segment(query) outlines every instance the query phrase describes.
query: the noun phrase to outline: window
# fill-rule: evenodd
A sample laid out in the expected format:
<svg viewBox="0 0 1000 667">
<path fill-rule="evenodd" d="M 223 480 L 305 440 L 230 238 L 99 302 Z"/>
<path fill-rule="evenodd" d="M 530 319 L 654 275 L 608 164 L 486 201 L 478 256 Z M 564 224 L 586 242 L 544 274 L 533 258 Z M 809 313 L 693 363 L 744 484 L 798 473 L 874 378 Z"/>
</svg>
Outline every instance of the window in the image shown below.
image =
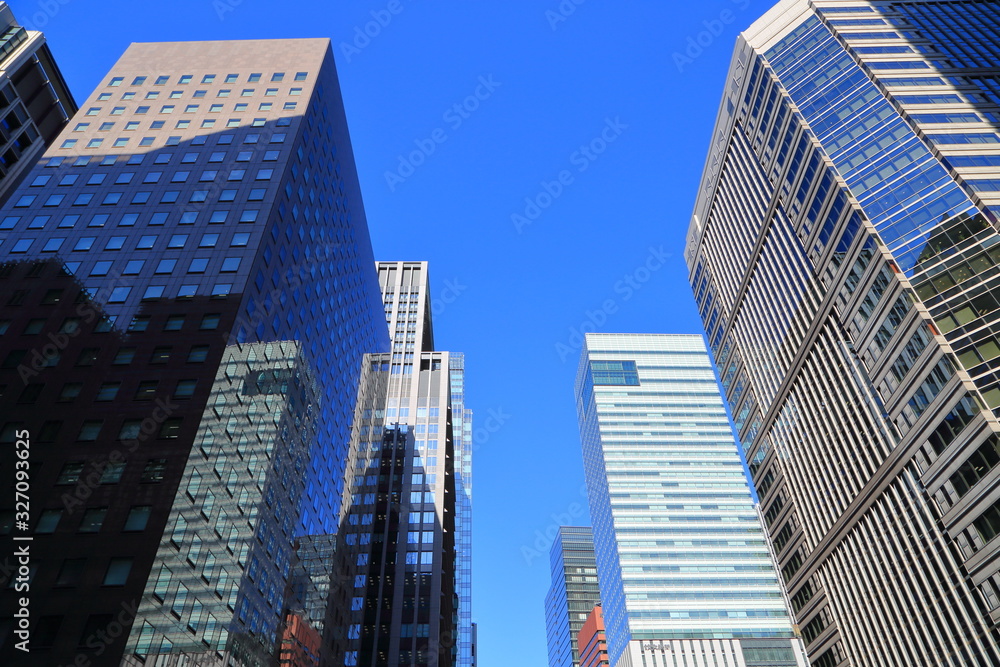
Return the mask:
<svg viewBox="0 0 1000 667">
<path fill-rule="evenodd" d="M 209 345 L 199 345 L 197 346 L 193 346 L 189 352 L 187 359 L 187 363 L 204 363 L 207 359 L 209 349 Z"/>
<path fill-rule="evenodd" d="M 56 485 L 69 485 L 77 483 L 84 468 L 85 463 L 82 461 L 72 461 L 64 464 L 56 481 Z"/>
<path fill-rule="evenodd" d="M 131 568 L 133 560 L 130 556 L 123 558 L 112 558 L 107 569 L 103 583 L 104 586 L 123 586 L 126 584 Z"/>
<path fill-rule="evenodd" d="M 141 381 L 138 386 L 134 398 L 137 400 L 152 400 L 155 396 L 158 384 L 158 380 L 148 380 L 146 381 Z"/>
<path fill-rule="evenodd" d="M 90 508 L 85 511 L 83 518 L 77 532 L 86 533 L 95 533 L 100 531 L 107 513 L 107 507 L 101 507 L 99 508 Z"/>
<path fill-rule="evenodd" d="M 182 329 L 185 319 L 183 315 L 170 315 L 167 319 L 164 325 L 164 331 L 177 331 Z"/>
<path fill-rule="evenodd" d="M 234 234 L 230 244 L 231 247 L 240 247 L 247 246 L 250 237 L 250 233 L 237 233 Z"/>
<path fill-rule="evenodd" d="M 207 314 L 203 316 L 200 326 L 200 330 L 213 330 L 217 329 L 221 319 L 221 314 Z"/>
<path fill-rule="evenodd" d="M 73 587 L 79 585 L 85 568 L 86 558 L 68 558 L 63 561 L 55 583 L 56 587 Z"/>
<path fill-rule="evenodd" d="M 141 271 L 144 265 L 144 260 L 131 260 L 127 262 L 125 267 L 123 271 L 123 275 L 138 275 Z"/>
<path fill-rule="evenodd" d="M 225 273 L 238 271 L 240 264 L 240 257 L 228 257 L 224 259 L 222 266 L 221 272 Z"/>
<path fill-rule="evenodd" d="M 159 482 L 165 480 L 165 473 L 167 465 L 167 459 L 158 458 L 160 459 L 150 459 L 146 464 L 142 473 L 140 481 L 148 483 Z"/>
<path fill-rule="evenodd" d="M 79 354 L 76 365 L 79 367 L 87 367 L 92 366 L 95 364 L 100 352 L 100 348 L 92 348 L 84 348 Z"/>
<path fill-rule="evenodd" d="M 147 330 L 149 324 L 150 318 L 149 316 L 142 316 L 138 315 L 134 316 L 128 327 L 128 332 L 142 332 Z"/>
<path fill-rule="evenodd" d="M 111 401 L 115 399 L 121 386 L 121 382 L 105 382 L 100 386 L 95 401 Z"/>
<path fill-rule="evenodd" d="M 189 273 L 204 273 L 207 268 L 209 259 L 205 258 L 194 258 L 191 262 L 187 271 Z"/>
<path fill-rule="evenodd" d="M 125 109 L 125 107 L 121 106 L 116 106 L 118 107 L 114 107 L 111 111 L 111 115 L 120 115 L 124 113 Z"/>
<path fill-rule="evenodd" d="M 175 439 L 179 437 L 182 420 L 179 418 L 171 418 L 164 422 L 160 429 L 159 438 L 164 439 Z"/>
<path fill-rule="evenodd" d="M 169 362 L 172 348 L 168 346 L 155 347 L 150 361 L 151 364 L 164 364 Z"/>
<path fill-rule="evenodd" d="M 214 247 L 217 245 L 219 234 L 204 234 L 201 239 L 199 243 L 199 247 L 204 248 L 208 247 L 209 248 Z"/>
<path fill-rule="evenodd" d="M 120 86 L 124 79 L 123 77 L 113 77 L 110 81 L 108 85 L 112 87 L 116 87 Z"/>
<path fill-rule="evenodd" d="M 35 529 L 35 534 L 50 534 L 54 532 L 58 526 L 62 516 L 62 509 L 48 509 L 42 511 Z M 77 473 L 77 478 L 70 482 L 56 482 L 58 483 L 71 484 L 75 483 L 79 475 Z M 82 470 L 83 462 L 79 462 L 80 470 Z"/>
<path fill-rule="evenodd" d="M 307 72 L 297 72 L 294 79 L 296 82 L 305 81 L 307 78 Z"/>
<path fill-rule="evenodd" d="M 142 299 L 144 301 L 154 300 L 162 297 L 165 290 L 165 286 L 148 286 L 146 290 L 144 291 Z"/>
<path fill-rule="evenodd" d="M 136 349 L 135 347 L 121 347 L 117 352 L 112 362 L 113 365 L 128 365 L 134 360 Z"/>
<path fill-rule="evenodd" d="M 193 396 L 197 383 L 197 379 L 190 379 L 188 380 L 181 380 L 177 383 L 174 394 L 174 398 L 189 398 Z"/>
<path fill-rule="evenodd" d="M 129 295 L 131 288 L 129 287 L 117 287 L 112 290 L 108 300 L 109 303 L 121 303 L 125 302 Z"/>
<path fill-rule="evenodd" d="M 261 73 L 253 73 L 248 76 L 248 81 L 252 83 L 257 82 L 259 82 L 261 77 Z"/>
<path fill-rule="evenodd" d="M 100 433 L 103 424 L 103 420 L 88 420 L 83 422 L 78 438 L 79 441 L 95 441 Z"/>
<path fill-rule="evenodd" d="M 181 84 L 185 84 L 190 83 L 193 77 L 193 75 L 182 75 L 179 79 L 178 83 Z"/>
<path fill-rule="evenodd" d="M 114 484 L 119 483 L 123 474 L 126 465 L 126 461 L 116 461 L 112 462 L 108 462 L 101 475 L 100 482 L 102 484 Z"/>
<path fill-rule="evenodd" d="M 61 389 L 58 400 L 61 402 L 66 402 L 71 401 L 77 398 L 81 392 L 82 388 L 82 383 L 66 383 Z"/>
<path fill-rule="evenodd" d="M 148 523 L 152 510 L 152 506 L 133 506 L 130 510 L 123 527 L 123 531 L 130 532 L 137 531 L 141 531 L 145 529 Z"/>
</svg>

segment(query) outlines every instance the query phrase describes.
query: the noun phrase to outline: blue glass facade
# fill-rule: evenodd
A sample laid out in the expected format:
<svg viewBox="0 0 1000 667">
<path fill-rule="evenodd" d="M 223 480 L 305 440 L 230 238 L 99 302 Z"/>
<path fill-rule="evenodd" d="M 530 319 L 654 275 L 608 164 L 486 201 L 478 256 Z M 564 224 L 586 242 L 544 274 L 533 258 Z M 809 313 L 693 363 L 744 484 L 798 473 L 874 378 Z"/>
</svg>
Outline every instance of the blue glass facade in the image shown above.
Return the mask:
<svg viewBox="0 0 1000 667">
<path fill-rule="evenodd" d="M 561 526 L 551 547 L 550 556 L 551 583 L 545 601 L 546 629 L 549 667 L 577 667 L 580 663 L 580 657 L 577 636 L 592 608 L 600 602 L 600 591 L 598 583 L 592 531 L 590 527 Z"/>
<path fill-rule="evenodd" d="M 138 435 L 151 404 L 131 406 L 131 399 L 183 400 L 170 420 L 178 422 L 170 443 L 130 453 L 120 486 L 83 504 L 103 502 L 110 514 L 156 497 L 142 546 L 130 547 L 131 567 L 120 596 L 139 603 L 121 639 L 94 664 L 118 664 L 127 637 L 127 663 L 178 653 L 267 665 L 276 654 L 298 537 L 336 533 L 350 431 L 364 353 L 389 350 L 380 293 L 329 40 L 132 44 L 0 212 L 0 261 L 53 260 L 83 285 L 79 299 L 92 299 L 104 319 L 100 324 L 122 348 L 111 355 L 146 354 L 185 373 L 175 384 L 159 374 L 124 381 L 112 414 L 96 428 L 89 456 L 95 461 L 122 449 L 119 440 Z M 119 388 L 85 384 L 74 405 L 55 407 L 74 421 Z M 162 456 L 165 471 L 154 490 L 138 475 L 147 456 Z M 102 618 L 76 621 L 72 609 L 63 609 L 68 645 Z M 114 553 L 116 536 L 104 529 L 98 537 Z M 56 452 L 77 447 L 68 436 L 55 441 Z M 188 351 L 197 334 L 212 344 Z M 80 553 L 101 552 L 92 543 Z"/>
</svg>

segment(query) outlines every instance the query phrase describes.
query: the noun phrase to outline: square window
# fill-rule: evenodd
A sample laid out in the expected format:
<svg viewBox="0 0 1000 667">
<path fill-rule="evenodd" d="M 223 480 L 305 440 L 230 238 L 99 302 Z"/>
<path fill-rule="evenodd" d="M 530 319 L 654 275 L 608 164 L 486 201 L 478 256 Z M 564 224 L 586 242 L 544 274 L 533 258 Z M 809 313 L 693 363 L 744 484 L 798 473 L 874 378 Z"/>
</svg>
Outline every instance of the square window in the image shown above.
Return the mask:
<svg viewBox="0 0 1000 667">
<path fill-rule="evenodd" d="M 36 198 L 36 195 L 25 195 L 20 197 L 14 207 L 28 207 L 32 205 Z"/>
<path fill-rule="evenodd" d="M 131 569 L 133 560 L 130 556 L 126 558 L 112 558 L 107 569 L 103 583 L 104 586 L 125 586 Z"/>
<path fill-rule="evenodd" d="M 40 216 L 35 216 L 29 224 L 27 229 L 43 229 L 50 218 L 50 216 L 46 215 Z"/>
<path fill-rule="evenodd" d="M 129 532 L 136 531 L 141 531 L 145 529 L 152 512 L 152 506 L 132 506 L 124 524 L 123 531 Z"/>
<path fill-rule="evenodd" d="M 73 587 L 79 585 L 82 579 L 84 568 L 86 562 L 86 558 L 69 558 L 64 560 L 60 568 L 55 584 L 56 587 Z"/>
<path fill-rule="evenodd" d="M 140 237 L 140 238 L 137 244 L 137 249 L 152 249 L 157 239 L 157 236 L 148 235 Z"/>
<path fill-rule="evenodd" d="M 141 147 L 147 147 L 152 145 L 154 141 L 154 137 L 144 137 L 140 140 L 139 145 Z"/>
<path fill-rule="evenodd" d="M 229 119 L 227 122 L 226 127 L 229 128 L 234 127 L 238 127 L 240 123 L 240 119 Z"/>
<path fill-rule="evenodd" d="M 159 91 L 150 91 L 145 95 L 145 99 L 157 99 L 159 96 Z"/>
<path fill-rule="evenodd" d="M 221 190 L 218 202 L 230 202 L 235 201 L 237 190 L 232 189 Z"/>
<path fill-rule="evenodd" d="M 65 238 L 49 238 L 46 242 L 42 249 L 42 252 L 57 252 L 65 240 Z"/>
<path fill-rule="evenodd" d="M 60 148 L 67 149 L 72 148 L 76 146 L 78 140 L 74 139 L 64 140 Z"/>
<path fill-rule="evenodd" d="M 294 110 L 296 107 L 296 102 L 285 102 L 283 105 L 283 110 Z"/>
<path fill-rule="evenodd" d="M 214 104 L 210 105 L 209 110 L 210 113 L 214 113 L 221 112 L 223 108 L 223 104 L 215 103 L 217 104 Z"/>
<path fill-rule="evenodd" d="M 240 264 L 241 258 L 237 257 L 229 257 L 224 259 L 221 270 L 222 273 L 234 272 L 238 271 Z"/>
<path fill-rule="evenodd" d="M 121 100 L 125 101 L 129 101 L 134 99 L 136 94 L 134 91 L 132 92 L 127 92 L 123 94 L 122 93 Z"/>
<path fill-rule="evenodd" d="M 92 247 L 95 241 L 96 241 L 96 237 L 86 237 L 78 239 L 78 240 L 73 249 L 75 251 L 89 251 Z"/>
<path fill-rule="evenodd" d="M 112 122 L 103 122 L 99 127 L 99 131 L 108 131 L 112 129 L 116 123 Z"/>
<path fill-rule="evenodd" d="M 106 101 L 110 100 L 111 96 L 111 93 L 101 93 L 98 97 L 98 101 Z"/>
<path fill-rule="evenodd" d="M 123 461 L 109 461 L 103 471 L 100 480 L 100 484 L 115 484 L 120 482 L 120 481 L 127 463 Z"/>
<path fill-rule="evenodd" d="M 78 532 L 85 533 L 94 533 L 99 532 L 107 513 L 107 507 L 101 507 L 99 508 L 90 508 L 85 510 Z"/>
<path fill-rule="evenodd" d="M 100 433 L 103 424 L 103 420 L 88 420 L 83 422 L 77 439 L 80 441 L 95 441 Z"/>
<path fill-rule="evenodd" d="M 199 345 L 197 346 L 193 346 L 189 352 L 187 359 L 187 363 L 204 363 L 207 359 L 209 349 L 209 345 Z"/>
<path fill-rule="evenodd" d="M 109 238 L 105 246 L 104 250 L 121 250 L 124 246 L 127 237 L 123 236 L 115 236 Z"/>
<path fill-rule="evenodd" d="M 185 106 L 185 108 L 184 112 L 187 113 L 193 113 L 197 111 L 199 107 L 199 105 L 195 104 L 190 104 Z"/>
<path fill-rule="evenodd" d="M 232 284 L 228 284 L 218 283 L 213 286 L 211 293 L 212 297 L 225 297 L 229 295 L 232 289 Z"/>
<path fill-rule="evenodd" d="M 242 112 L 247 110 L 248 108 L 248 103 L 237 103 L 234 107 L 234 111 L 238 112 Z"/>
<path fill-rule="evenodd" d="M 199 329 L 204 330 L 213 330 L 217 329 L 221 319 L 221 314 L 207 314 L 203 316 Z"/>
<path fill-rule="evenodd" d="M 154 83 L 154 85 L 165 85 L 169 80 L 169 76 L 162 75 L 157 77 Z"/>
<path fill-rule="evenodd" d="M 182 329 L 185 318 L 183 315 L 173 315 L 168 317 L 164 326 L 164 331 L 177 331 Z"/>
<path fill-rule="evenodd" d="M 155 482 L 162 482 L 165 478 L 165 473 L 167 466 L 167 459 L 150 459 L 145 466 L 140 481 L 148 483 Z M 136 422 L 137 429 L 140 423 Z M 134 438 L 138 436 L 138 429 L 137 434 Z"/>
<path fill-rule="evenodd" d="M 108 85 L 112 87 L 116 87 L 120 86 L 124 79 L 123 77 L 113 77 L 110 81 Z"/>
<path fill-rule="evenodd" d="M 175 106 L 173 105 L 162 105 L 160 113 L 163 114 L 170 114 L 174 112 Z"/>
<path fill-rule="evenodd" d="M 58 509 L 48 509 L 42 511 L 35 529 L 35 534 L 50 534 L 54 532 L 58 526 L 62 516 L 62 510 Z M 57 484 L 75 484 L 83 467 L 83 462 L 67 464 L 65 466 L 73 466 L 78 465 L 79 469 L 72 481 L 64 482 L 57 481 Z M 61 474 L 60 479 L 63 479 Z"/>
<path fill-rule="evenodd" d="M 183 212 L 179 224 L 183 225 L 194 224 L 196 223 L 198 216 L 198 212 Z"/>
<path fill-rule="evenodd" d="M 189 203 L 201 203 L 206 201 L 208 196 L 208 190 L 196 190 L 191 192 L 189 199 Z"/>
<path fill-rule="evenodd" d="M 213 152 L 210 156 L 208 162 L 212 163 L 216 163 L 223 162 L 225 158 L 226 152 Z"/>
<path fill-rule="evenodd" d="M 165 143 L 165 146 L 177 146 L 180 144 L 181 138 L 180 136 L 168 136 Z"/>
<path fill-rule="evenodd" d="M 144 106 L 146 105 L 142 106 L 136 107 L 135 114 L 139 115 L 143 115 L 148 113 L 150 109 L 150 106 Z"/>
<path fill-rule="evenodd" d="M 109 298 L 109 303 L 121 303 L 125 302 L 131 290 L 131 287 L 114 287 Z"/>
<path fill-rule="evenodd" d="M 273 169 L 268 168 L 266 169 L 259 169 L 255 177 L 255 180 L 271 180 L 273 173 Z"/>
<path fill-rule="evenodd" d="M 169 190 L 171 191 L 166 191 L 161 195 L 160 203 L 176 203 L 179 198 L 180 192 L 179 190 Z"/>
<path fill-rule="evenodd" d="M 152 121 L 150 125 L 150 129 L 156 130 L 157 129 L 162 129 L 165 125 L 165 121 L 161 120 L 155 120 L 157 121 Z"/>
<path fill-rule="evenodd" d="M 110 192 L 112 193 L 107 193 L 102 201 L 102 205 L 113 205 L 118 204 L 124 194 L 121 192 Z"/>
<path fill-rule="evenodd" d="M 248 80 L 251 83 L 260 81 L 261 75 L 262 77 L 261 73 L 253 73 L 249 75 Z"/>
<path fill-rule="evenodd" d="M 127 213 L 122 216 L 118 223 L 118 226 L 123 227 L 130 227 L 135 225 L 138 219 L 139 214 L 135 213 Z"/>
<path fill-rule="evenodd" d="M 150 300 L 154 300 L 162 297 L 165 290 L 165 286 L 148 286 L 143 295 L 142 300 L 145 301 Z"/>
<path fill-rule="evenodd" d="M 232 144 L 235 136 L 234 134 L 223 134 L 218 136 L 217 145 L 228 145 Z"/>
<path fill-rule="evenodd" d="M 105 260 L 96 262 L 91 271 L 89 275 L 94 276 L 106 276 L 110 270 L 113 263 L 110 261 Z"/>
<path fill-rule="evenodd" d="M 190 83 L 193 77 L 193 75 L 182 75 L 177 83 L 181 84 L 185 84 Z"/>
<path fill-rule="evenodd" d="M 113 365 L 128 365 L 134 360 L 136 349 L 135 347 L 121 347 L 117 352 L 112 362 Z"/>
<path fill-rule="evenodd" d="M 141 271 L 144 265 L 144 260 L 131 260 L 127 262 L 125 267 L 123 271 L 123 275 L 138 275 Z"/>
<path fill-rule="evenodd" d="M 179 437 L 182 421 L 180 418 L 173 418 L 165 421 L 161 427 L 158 436 L 162 439 L 175 439 Z"/>
<path fill-rule="evenodd" d="M 187 241 L 188 235 L 173 235 L 170 239 L 167 247 L 171 249 L 178 249 L 183 248 Z"/>
<path fill-rule="evenodd" d="M 197 295 L 197 285 L 182 285 L 178 291 L 177 298 L 181 299 L 191 298 Z"/>
<path fill-rule="evenodd" d="M 152 400 L 155 396 L 158 384 L 158 380 L 149 380 L 147 381 L 141 381 L 138 386 L 134 398 L 136 400 Z"/>
<path fill-rule="evenodd" d="M 196 151 L 191 153 L 185 153 L 181 161 L 183 163 L 192 163 L 196 162 L 199 154 Z"/>
<path fill-rule="evenodd" d="M 114 140 L 113 147 L 122 147 L 128 145 L 128 138 L 119 138 Z"/>
<path fill-rule="evenodd" d="M 304 90 L 300 87 L 294 87 L 289 90 L 289 95 L 294 96 L 301 96 L 302 90 Z"/>
<path fill-rule="evenodd" d="M 134 316 L 128 327 L 128 332 L 142 332 L 146 331 L 149 325 L 150 317 L 148 316 L 137 316 Z"/>
<path fill-rule="evenodd" d="M 155 270 L 154 274 L 170 274 L 176 266 L 177 259 L 162 259 L 158 264 Z"/>
<path fill-rule="evenodd" d="M 266 188 L 255 188 L 250 191 L 248 198 L 248 201 L 261 201 L 265 198 L 266 192 Z"/>
<path fill-rule="evenodd" d="M 188 380 L 181 380 L 177 383 L 174 394 L 174 398 L 189 398 L 193 396 L 197 383 L 197 379 L 190 379 Z"/>
<path fill-rule="evenodd" d="M 187 273 L 204 273 L 207 268 L 209 259 L 205 258 L 196 258 L 191 261 Z"/>
<path fill-rule="evenodd" d="M 92 108 L 88 108 L 87 112 L 84 114 L 87 116 L 92 116 L 96 115 L 101 111 L 101 107 L 90 107 Z"/>
<path fill-rule="evenodd" d="M 201 126 L 203 128 L 213 128 L 216 122 L 215 119 L 206 119 L 202 121 Z"/>
<path fill-rule="evenodd" d="M 272 110 L 273 105 L 269 102 L 259 104 L 259 111 L 268 111 Z M 264 125 L 264 119 L 260 119 L 261 121 L 258 125 Z M 258 126 L 257 119 L 256 118 L 253 125 Z"/>
<path fill-rule="evenodd" d="M 120 115 L 124 113 L 125 109 L 125 107 L 119 106 L 118 107 L 114 107 L 111 111 L 111 115 Z"/>
<path fill-rule="evenodd" d="M 181 183 L 186 182 L 190 175 L 190 171 L 177 171 L 172 175 L 171 180 L 172 183 Z"/>
<path fill-rule="evenodd" d="M 213 211 L 210 216 L 209 223 L 212 224 L 216 224 L 225 223 L 227 219 L 228 215 L 228 211 Z"/>
<path fill-rule="evenodd" d="M 224 83 L 235 83 L 238 79 L 238 74 L 227 74 L 225 78 Z"/>
<path fill-rule="evenodd" d="M 165 364 L 169 362 L 172 348 L 168 346 L 159 346 L 154 349 L 150 360 L 150 364 Z"/>
<path fill-rule="evenodd" d="M 31 239 L 18 239 L 15 243 L 10 252 L 12 254 L 21 254 L 26 253 L 32 244 L 33 240 Z"/>
<path fill-rule="evenodd" d="M 95 399 L 97 401 L 111 401 L 115 399 L 121 384 L 120 382 L 106 382 L 101 385 Z"/>
<path fill-rule="evenodd" d="M 92 366 L 95 364 L 100 352 L 100 348 L 84 348 L 79 355 L 76 366 L 81 367 L 87 367 Z"/>
<path fill-rule="evenodd" d="M 133 204 L 143 204 L 147 203 L 152 193 L 148 191 L 143 191 L 141 192 L 136 192 L 133 197 L 130 203 Z"/>
<path fill-rule="evenodd" d="M 307 78 L 308 73 L 306 72 L 297 72 L 295 76 L 294 80 L 298 82 L 301 81 L 305 81 Z"/>
<path fill-rule="evenodd" d="M 218 241 L 219 234 L 215 233 L 211 233 L 209 234 L 204 234 L 201 239 L 199 243 L 199 247 L 203 248 L 208 247 L 215 247 Z"/>
<path fill-rule="evenodd" d="M 265 90 L 265 96 L 276 96 L 278 92 L 278 88 L 269 88 Z"/>
<path fill-rule="evenodd" d="M 59 395 L 59 401 L 64 402 L 72 401 L 78 397 L 82 389 L 82 383 L 66 383 L 62 388 Z"/>
</svg>

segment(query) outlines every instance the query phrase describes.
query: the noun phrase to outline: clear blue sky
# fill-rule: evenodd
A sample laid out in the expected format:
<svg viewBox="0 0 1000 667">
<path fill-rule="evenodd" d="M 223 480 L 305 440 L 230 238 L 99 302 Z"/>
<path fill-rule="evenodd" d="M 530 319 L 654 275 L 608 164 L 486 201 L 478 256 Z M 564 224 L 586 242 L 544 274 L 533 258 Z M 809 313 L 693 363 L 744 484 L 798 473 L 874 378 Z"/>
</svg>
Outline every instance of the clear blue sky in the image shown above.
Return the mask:
<svg viewBox="0 0 1000 667">
<path fill-rule="evenodd" d="M 508 2 L 385 0 L 266 2 L 262 0 L 173 0 L 167 3 L 114 0 L 14 0 L 10 3 L 21 22 L 44 31 L 73 93 L 84 99 L 131 41 L 329 37 L 333 43 L 376 257 L 385 260 L 430 260 L 437 347 L 466 353 L 468 405 L 475 410 L 479 447 L 475 455 L 474 614 L 480 629 L 480 666 L 546 666 L 543 600 L 549 583 L 547 534 L 560 521 L 586 524 L 583 474 L 572 387 L 580 343 L 570 332 L 593 320 L 601 332 L 701 333 L 682 258 L 684 238 L 736 35 L 769 7 L 760 0 L 653 1 L 515 0 Z M 355 41 L 374 13 L 388 24 L 369 28 L 377 36 Z M 413 173 L 399 163 L 419 147 Z M 495 432 L 483 429 L 493 411 Z M 469 111 L 453 111 L 470 96 Z M 545 208 L 530 209 L 526 197 Z"/>
</svg>

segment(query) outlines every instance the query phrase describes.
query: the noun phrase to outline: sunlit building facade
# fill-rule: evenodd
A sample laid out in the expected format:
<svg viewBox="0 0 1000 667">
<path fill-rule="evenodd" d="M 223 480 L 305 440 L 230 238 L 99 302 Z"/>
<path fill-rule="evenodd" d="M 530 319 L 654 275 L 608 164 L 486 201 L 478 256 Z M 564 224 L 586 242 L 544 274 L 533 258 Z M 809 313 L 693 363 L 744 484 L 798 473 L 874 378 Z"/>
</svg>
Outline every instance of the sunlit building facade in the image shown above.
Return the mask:
<svg viewBox="0 0 1000 667">
<path fill-rule="evenodd" d="M 777 4 L 737 41 L 688 236 L 686 257 L 696 298 L 757 489 L 771 542 L 813 665 L 1000 665 L 1000 421 L 1000 298 L 997 245 L 1000 204 L 1000 16 L 996 2 L 790 0 Z"/>
<path fill-rule="evenodd" d="M 749 487 L 705 342 L 700 335 L 587 334 L 576 379 L 576 396 L 609 662 L 614 667 L 639 667 L 652 664 L 720 664 L 803 667 L 807 664 Z"/>
</svg>

